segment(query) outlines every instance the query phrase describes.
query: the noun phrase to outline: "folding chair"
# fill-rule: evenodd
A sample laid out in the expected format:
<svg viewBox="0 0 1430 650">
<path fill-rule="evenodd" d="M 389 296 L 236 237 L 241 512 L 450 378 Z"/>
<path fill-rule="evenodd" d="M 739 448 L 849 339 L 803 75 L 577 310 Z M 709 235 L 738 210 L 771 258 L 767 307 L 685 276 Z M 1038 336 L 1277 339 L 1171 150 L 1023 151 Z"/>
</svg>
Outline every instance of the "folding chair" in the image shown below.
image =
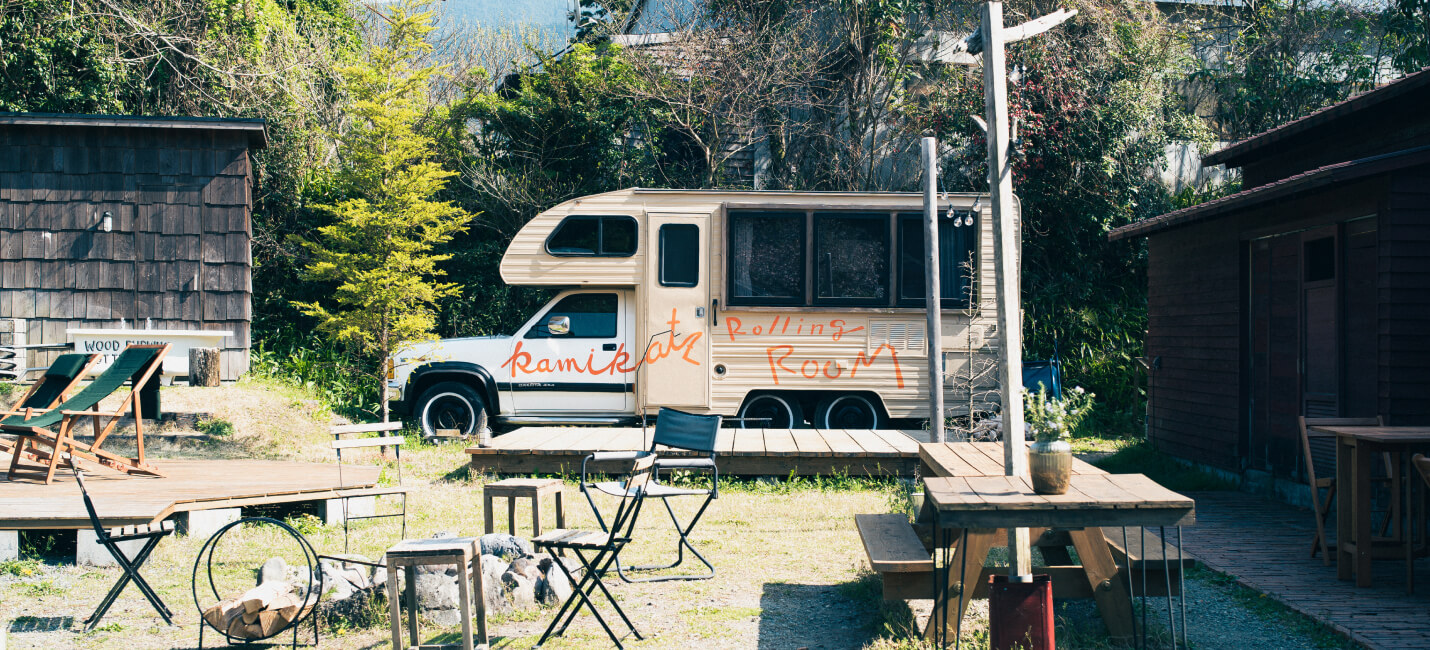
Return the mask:
<svg viewBox="0 0 1430 650">
<path fill-rule="evenodd" d="M 627 480 L 623 482 L 619 505 L 609 527 L 601 532 L 560 529 L 535 537 L 532 541 L 537 550 L 546 549 L 557 552 L 570 550 L 585 568 L 578 583 L 562 560 L 553 563 L 576 585 L 538 642 L 538 648 L 553 634 L 561 636 L 584 604 L 619 649 L 624 646 L 591 601 L 591 596 L 598 588 L 636 639 L 643 638 L 609 591 L 602 580 L 619 553 L 630 540 L 653 474 L 657 456 L 648 452 L 610 452 L 632 458 L 634 462 Z M 594 553 L 589 559 L 582 551 Z"/>
<path fill-rule="evenodd" d="M 132 581 L 167 624 L 172 625 L 172 613 L 140 574 L 139 570 L 162 538 L 174 533 L 174 523 L 168 520 L 159 523 L 108 529 L 103 526 L 86 487 L 82 473 L 75 464 L 70 464 L 82 493 L 84 503 L 98 542 L 106 549 L 122 569 L 124 573 L 103 599 L 93 614 L 84 620 L 87 632 L 93 630 L 126 586 Z M 145 540 L 144 544 L 132 558 L 126 556 L 118 544 L 137 540 Z"/>
<path fill-rule="evenodd" d="M 1326 535 L 1326 519 L 1337 492 L 1336 477 L 1336 435 L 1309 431 L 1308 427 L 1320 425 L 1381 426 L 1381 418 L 1307 418 L 1299 415 L 1298 419 L 1307 483 L 1310 490 L 1316 529 L 1312 542 L 1310 557 L 1314 558 L 1318 551 L 1322 553 L 1324 564 L 1329 567 L 1331 546 Z M 1320 495 L 1322 489 L 1326 490 L 1324 499 Z"/>
<path fill-rule="evenodd" d="M 50 409 L 29 409 L 0 421 L 0 431 L 18 436 L 7 476 L 13 479 L 23 454 L 47 463 L 44 479 L 46 484 L 51 483 L 60 458 L 66 455 L 95 462 L 123 472 L 163 476 L 158 470 L 145 462 L 143 423 L 146 395 L 153 393 L 156 404 L 158 372 L 171 345 L 130 345 L 91 383 L 72 397 Z M 103 450 L 101 446 L 127 412 L 132 412 L 136 431 L 137 457 L 129 458 Z M 100 402 L 126 383 L 131 382 L 133 389 L 112 412 L 101 410 Z M 89 443 L 77 441 L 73 435 L 77 419 L 92 417 L 95 440 Z M 60 424 L 58 433 L 47 430 L 54 424 Z M 52 447 L 50 451 L 41 451 L 40 446 Z M 27 445 L 34 449 L 26 454 Z"/>
<path fill-rule="evenodd" d="M 344 532 L 344 553 L 348 553 L 349 537 L 349 520 L 402 517 L 402 534 L 399 539 L 405 539 L 407 498 L 408 488 L 402 486 L 401 447 L 405 442 L 405 437 L 384 435 L 374 438 L 356 438 L 345 440 L 341 437 L 350 434 L 374 432 L 379 433 L 395 431 L 402 429 L 401 421 L 371 424 L 334 426 L 329 431 L 335 438 L 331 444 L 337 455 L 339 475 L 339 489 L 337 493 L 342 505 Z M 384 456 L 388 447 L 394 448 L 397 471 L 397 486 L 347 489 L 343 476 L 343 449 L 379 447 Z M 393 496 L 401 496 L 402 507 L 399 512 L 355 516 L 349 514 L 349 501 L 354 498 Z"/>
<path fill-rule="evenodd" d="M 690 542 L 688 536 L 712 501 L 718 497 L 718 469 L 715 459 L 715 446 L 722 419 L 720 415 L 697 415 L 662 407 L 658 414 L 650 452 L 656 452 L 659 447 L 701 452 L 709 455 L 702 458 L 679 458 L 663 457 L 657 463 L 655 475 L 645 494 L 646 498 L 658 498 L 665 506 L 678 535 L 676 560 L 670 564 L 623 567 L 618 558 L 615 563 L 619 577 L 626 582 L 650 582 L 676 580 L 703 580 L 715 577 L 715 568 Z M 709 487 L 696 489 L 678 488 L 659 483 L 660 469 L 683 469 L 709 472 Z M 627 577 L 626 571 L 654 571 L 675 568 L 683 563 L 685 549 L 706 566 L 708 573 L 638 578 Z M 605 524 L 591 494 L 591 488 L 616 497 L 625 493 L 620 482 L 587 482 L 587 464 L 583 460 L 581 488 L 602 527 L 606 531 Z M 704 496 L 705 500 L 688 524 L 682 525 L 670 504 L 670 497 Z M 596 453 L 586 459 L 599 461 L 633 457 L 631 452 Z"/>
<path fill-rule="evenodd" d="M 45 371 L 39 380 L 7 411 L 0 413 L 0 421 L 17 415 L 23 420 L 27 412 L 31 414 L 37 409 L 43 411 L 51 408 L 68 397 L 98 359 L 98 355 L 70 353 L 58 356 Z M 13 453 L 13 446 L 18 445 L 19 441 L 0 440 L 0 453 Z M 22 455 L 28 460 L 39 460 L 36 456 L 27 453 Z"/>
</svg>

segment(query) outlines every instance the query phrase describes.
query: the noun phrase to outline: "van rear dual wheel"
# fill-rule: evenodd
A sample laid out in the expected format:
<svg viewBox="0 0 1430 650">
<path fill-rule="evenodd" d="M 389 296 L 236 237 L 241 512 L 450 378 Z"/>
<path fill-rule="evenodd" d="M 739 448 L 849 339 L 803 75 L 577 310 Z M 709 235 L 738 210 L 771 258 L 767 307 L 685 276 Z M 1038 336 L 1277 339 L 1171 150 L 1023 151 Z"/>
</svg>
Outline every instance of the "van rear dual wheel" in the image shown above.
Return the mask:
<svg viewBox="0 0 1430 650">
<path fill-rule="evenodd" d="M 488 412 L 483 400 L 471 386 L 457 382 L 440 382 L 424 392 L 415 409 L 423 437 L 429 441 L 438 437 L 438 432 L 456 430 L 461 436 L 471 436 L 478 433 L 488 426 Z"/>
<path fill-rule="evenodd" d="M 816 427 L 822 429 L 877 429 L 885 426 L 882 410 L 872 397 L 862 394 L 852 393 L 831 396 L 823 399 L 816 409 L 814 421 Z"/>
<path fill-rule="evenodd" d="M 797 399 L 784 395 L 770 393 L 757 395 L 747 399 L 737 415 L 741 419 L 740 428 L 754 429 L 765 428 L 780 429 L 805 428 L 803 412 Z"/>
</svg>

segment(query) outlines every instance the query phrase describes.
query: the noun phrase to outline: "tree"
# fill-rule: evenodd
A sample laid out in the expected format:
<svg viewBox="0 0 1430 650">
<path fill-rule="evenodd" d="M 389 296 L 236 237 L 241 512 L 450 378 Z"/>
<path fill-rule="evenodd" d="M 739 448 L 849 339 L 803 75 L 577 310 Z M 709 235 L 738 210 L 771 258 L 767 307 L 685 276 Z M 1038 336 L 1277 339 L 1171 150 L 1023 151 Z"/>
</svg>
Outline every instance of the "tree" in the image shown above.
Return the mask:
<svg viewBox="0 0 1430 650">
<path fill-rule="evenodd" d="M 343 90 L 349 98 L 349 127 L 338 137 L 340 162 L 336 175 L 337 185 L 348 198 L 324 207 L 334 221 L 318 229 L 317 241 L 303 242 L 312 259 L 305 269 L 309 280 L 336 283 L 330 300 L 296 303 L 305 313 L 317 319 L 321 329 L 335 339 L 376 357 L 383 421 L 389 417 L 384 365 L 392 351 L 406 343 L 430 338 L 435 321 L 434 306 L 439 299 L 457 293 L 457 284 L 436 281 L 445 274 L 437 265 L 450 257 L 433 251 L 463 229 L 472 216 L 450 202 L 432 200 L 455 174 L 434 161 L 435 142 L 421 130 L 420 118 L 426 114 L 429 82 L 441 71 L 437 66 L 417 67 L 415 62 L 430 48 L 424 37 L 432 31 L 432 15 L 419 0 L 403 0 L 388 13 L 384 43 L 371 47 L 363 61 L 341 68 Z"/>
</svg>

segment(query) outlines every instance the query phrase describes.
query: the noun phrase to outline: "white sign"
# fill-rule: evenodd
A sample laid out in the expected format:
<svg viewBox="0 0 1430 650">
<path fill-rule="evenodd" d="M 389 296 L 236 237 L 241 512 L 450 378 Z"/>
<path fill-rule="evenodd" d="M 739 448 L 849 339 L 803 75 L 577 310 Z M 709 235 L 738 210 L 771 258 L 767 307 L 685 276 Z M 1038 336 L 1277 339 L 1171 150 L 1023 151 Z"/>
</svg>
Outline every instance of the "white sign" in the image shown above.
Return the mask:
<svg viewBox="0 0 1430 650">
<path fill-rule="evenodd" d="M 167 343 L 172 345 L 163 362 L 162 375 L 166 378 L 188 375 L 188 353 L 191 348 L 202 347 L 220 347 L 222 338 L 234 335 L 232 331 L 220 330 L 109 329 L 67 329 L 66 331 L 73 343 L 75 353 L 102 354 L 101 360 L 92 367 L 91 375 L 100 374 L 128 345 L 157 345 Z"/>
</svg>

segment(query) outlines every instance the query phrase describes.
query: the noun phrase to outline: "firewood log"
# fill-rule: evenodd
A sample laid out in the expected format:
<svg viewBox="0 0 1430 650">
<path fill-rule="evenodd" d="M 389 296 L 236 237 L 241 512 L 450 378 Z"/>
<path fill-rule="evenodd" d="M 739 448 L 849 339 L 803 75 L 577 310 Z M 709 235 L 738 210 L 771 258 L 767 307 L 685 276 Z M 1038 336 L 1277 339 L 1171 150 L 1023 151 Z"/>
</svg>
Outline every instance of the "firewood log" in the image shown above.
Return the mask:
<svg viewBox="0 0 1430 650">
<path fill-rule="evenodd" d="M 252 614 L 267 608 L 268 603 L 291 591 L 291 586 L 283 581 L 270 581 L 249 590 L 239 597 L 245 611 Z"/>
</svg>

